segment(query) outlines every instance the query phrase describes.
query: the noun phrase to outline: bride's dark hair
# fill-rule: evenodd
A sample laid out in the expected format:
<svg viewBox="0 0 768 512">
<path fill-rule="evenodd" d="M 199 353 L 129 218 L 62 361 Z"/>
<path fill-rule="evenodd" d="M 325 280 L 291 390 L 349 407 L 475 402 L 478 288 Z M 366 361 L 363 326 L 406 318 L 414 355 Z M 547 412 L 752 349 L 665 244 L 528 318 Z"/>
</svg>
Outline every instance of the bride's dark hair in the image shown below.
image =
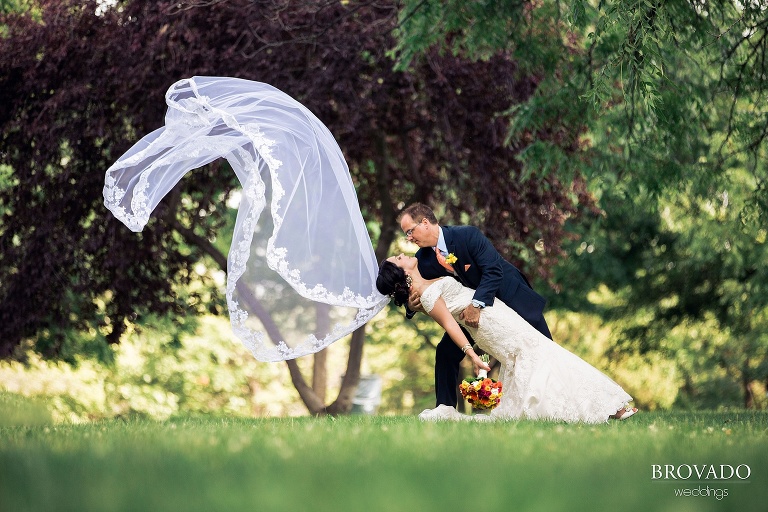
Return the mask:
<svg viewBox="0 0 768 512">
<path fill-rule="evenodd" d="M 407 303 L 409 296 L 409 288 L 406 279 L 406 275 L 404 270 L 393 263 L 385 260 L 380 264 L 379 271 L 376 281 L 376 286 L 379 292 L 392 297 L 396 306 L 401 306 Z"/>
</svg>

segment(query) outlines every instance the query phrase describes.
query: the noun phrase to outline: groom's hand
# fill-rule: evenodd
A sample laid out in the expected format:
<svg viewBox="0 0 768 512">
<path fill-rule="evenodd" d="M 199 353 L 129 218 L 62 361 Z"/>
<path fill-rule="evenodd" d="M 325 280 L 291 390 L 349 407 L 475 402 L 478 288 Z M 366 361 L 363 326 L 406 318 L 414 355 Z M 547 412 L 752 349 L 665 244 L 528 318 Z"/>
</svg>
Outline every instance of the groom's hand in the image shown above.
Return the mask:
<svg viewBox="0 0 768 512">
<path fill-rule="evenodd" d="M 469 327 L 477 328 L 479 325 L 480 313 L 480 309 L 475 307 L 474 305 L 470 304 L 464 309 L 460 315 L 460 319 Z"/>
<path fill-rule="evenodd" d="M 408 307 L 411 311 L 416 312 L 424 312 L 424 309 L 421 303 L 420 298 L 420 294 L 413 290 L 410 291 L 408 302 Z"/>
</svg>

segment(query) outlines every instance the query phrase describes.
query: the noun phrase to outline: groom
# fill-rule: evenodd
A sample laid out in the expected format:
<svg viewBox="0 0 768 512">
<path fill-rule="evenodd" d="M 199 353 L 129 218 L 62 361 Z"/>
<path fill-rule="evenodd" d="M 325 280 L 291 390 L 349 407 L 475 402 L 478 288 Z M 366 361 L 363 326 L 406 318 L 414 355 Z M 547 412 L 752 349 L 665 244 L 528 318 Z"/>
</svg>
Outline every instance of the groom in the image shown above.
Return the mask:
<svg viewBox="0 0 768 512">
<path fill-rule="evenodd" d="M 540 332 L 551 339 L 552 337 L 543 315 L 546 300 L 534 291 L 526 278 L 515 266 L 503 259 L 491 243 L 477 228 L 470 226 L 440 226 L 432 210 L 422 203 L 415 203 L 404 209 L 399 216 L 399 223 L 407 239 L 420 247 L 416 254 L 419 271 L 424 278 L 431 279 L 451 275 L 464 285 L 476 290 L 471 302 L 461 314 L 461 318 L 471 327 L 477 327 L 482 320 L 482 308 L 493 306 L 495 299 L 500 299 Z M 460 362 L 465 355 L 446 333 L 437 346 L 435 368 L 436 405 L 446 404 L 453 407 L 457 406 L 457 392 Z M 421 307 L 418 298 L 412 295 L 406 315 L 410 319 Z"/>
</svg>

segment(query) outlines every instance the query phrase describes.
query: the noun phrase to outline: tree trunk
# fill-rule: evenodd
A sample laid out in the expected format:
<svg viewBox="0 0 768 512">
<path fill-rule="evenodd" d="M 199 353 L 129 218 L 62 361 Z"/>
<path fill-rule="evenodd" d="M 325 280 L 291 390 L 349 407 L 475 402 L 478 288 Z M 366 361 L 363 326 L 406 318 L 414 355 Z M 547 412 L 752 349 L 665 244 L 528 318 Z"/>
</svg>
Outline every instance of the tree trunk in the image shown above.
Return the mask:
<svg viewBox="0 0 768 512">
<path fill-rule="evenodd" d="M 749 409 L 753 409 L 755 406 L 754 394 L 753 389 L 753 382 L 745 378 L 742 383 L 742 385 L 744 392 L 744 404 L 745 408 Z"/>
<path fill-rule="evenodd" d="M 354 396 L 356 392 L 360 377 L 360 371 L 362 358 L 366 324 L 353 332 L 350 344 L 350 349 L 346 371 L 342 380 L 342 384 L 336 401 L 329 406 L 327 410 L 329 414 L 348 414 L 352 408 Z"/>
<path fill-rule="evenodd" d="M 328 378 L 327 373 L 327 349 L 324 349 L 314 354 L 312 388 L 321 401 L 325 402 L 327 393 Z M 316 308 L 316 331 L 319 333 L 326 333 L 330 331 L 330 317 L 329 313 L 330 309 L 328 305 L 321 303 L 317 303 Z"/>
<path fill-rule="evenodd" d="M 744 404 L 745 408 L 750 409 L 755 407 L 754 393 L 752 388 L 753 384 L 751 377 L 750 379 L 749 362 L 749 358 L 747 358 L 744 363 L 742 370 L 742 386 L 744 393 Z"/>
<path fill-rule="evenodd" d="M 380 201 L 383 221 L 381 226 L 380 235 L 375 248 L 375 255 L 380 262 L 387 255 L 395 236 L 396 226 L 396 213 L 392 207 L 393 203 L 390 192 L 388 174 L 389 159 L 385 140 L 382 136 L 377 139 L 378 155 L 376 166 L 378 173 L 376 185 L 380 195 Z M 328 408 L 328 414 L 347 414 L 351 409 L 360 378 L 360 371 L 367 324 L 354 331 L 350 343 L 350 350 L 348 358 L 347 367 L 337 399 Z"/>
<path fill-rule="evenodd" d="M 313 369 L 312 388 L 316 395 L 317 395 L 324 403 L 327 397 L 327 349 L 323 349 L 313 355 Z"/>
<path fill-rule="evenodd" d="M 307 384 L 295 360 L 287 360 L 286 364 L 288 367 L 292 383 L 298 392 L 301 399 L 312 414 L 325 414 L 325 405 L 323 400 L 318 397 L 311 387 Z M 169 215 L 169 222 L 184 238 L 189 243 L 197 247 L 212 258 L 223 271 L 227 270 L 227 257 L 204 237 L 198 235 L 191 229 L 185 227 L 174 217 Z M 245 287 L 238 287 L 238 291 L 244 300 L 262 323 L 270 339 L 275 343 L 282 339 L 278 326 L 256 298 Z"/>
</svg>

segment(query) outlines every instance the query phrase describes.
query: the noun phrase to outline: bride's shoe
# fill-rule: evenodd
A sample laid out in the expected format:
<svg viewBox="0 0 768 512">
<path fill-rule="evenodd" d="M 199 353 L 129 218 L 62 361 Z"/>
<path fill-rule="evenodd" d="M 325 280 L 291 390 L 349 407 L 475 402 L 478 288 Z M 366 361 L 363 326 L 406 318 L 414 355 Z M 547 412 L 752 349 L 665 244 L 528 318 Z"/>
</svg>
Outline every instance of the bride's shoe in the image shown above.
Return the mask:
<svg viewBox="0 0 768 512">
<path fill-rule="evenodd" d="M 614 415 L 610 416 L 610 418 L 618 420 L 625 420 L 637 413 L 638 409 L 634 407 L 626 407 L 621 409 Z"/>
</svg>

